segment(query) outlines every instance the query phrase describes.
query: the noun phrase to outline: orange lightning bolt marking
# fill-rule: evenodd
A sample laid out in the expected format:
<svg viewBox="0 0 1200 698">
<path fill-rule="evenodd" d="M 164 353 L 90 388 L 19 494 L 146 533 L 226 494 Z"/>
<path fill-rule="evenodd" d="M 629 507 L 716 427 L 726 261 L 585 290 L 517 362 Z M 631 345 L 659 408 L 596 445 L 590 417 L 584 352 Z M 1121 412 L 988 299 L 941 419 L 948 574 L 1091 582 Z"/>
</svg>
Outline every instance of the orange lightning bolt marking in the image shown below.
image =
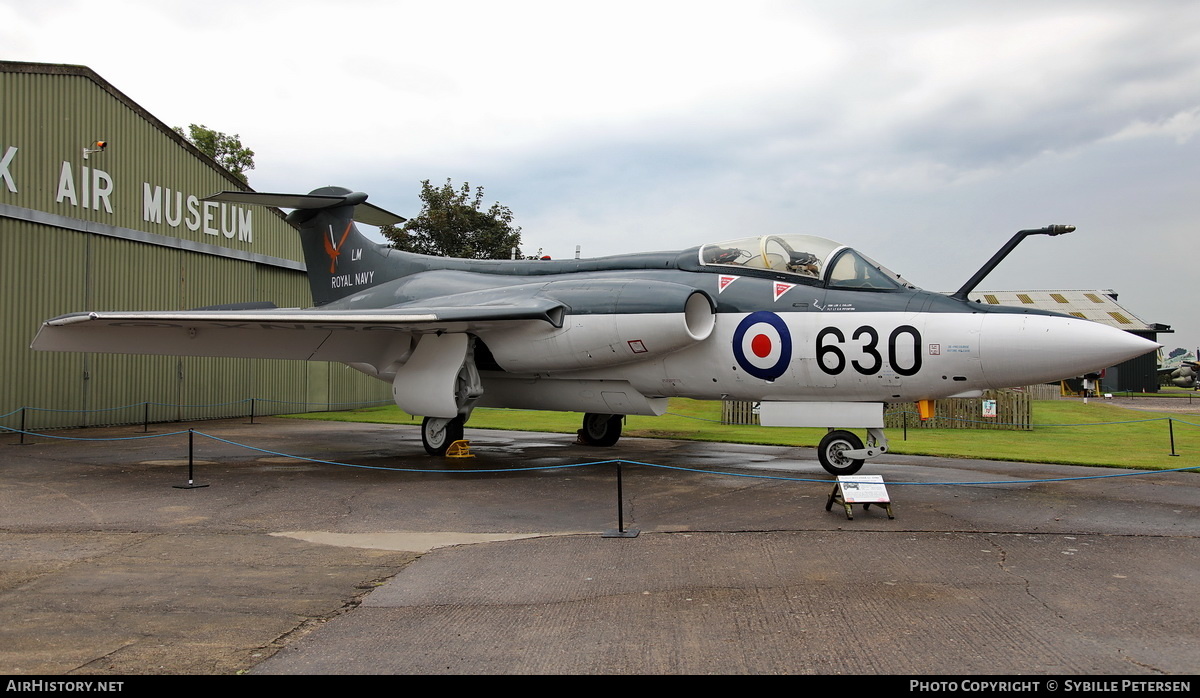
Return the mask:
<svg viewBox="0 0 1200 698">
<path fill-rule="evenodd" d="M 332 230 L 330 230 L 330 235 L 323 238 L 324 248 L 331 261 L 330 274 L 336 273 L 337 259 L 341 253 L 341 247 L 347 239 L 351 229 L 352 223 L 348 223 L 346 229 L 342 235 L 340 240 L 335 244 L 332 239 Z"/>
</svg>

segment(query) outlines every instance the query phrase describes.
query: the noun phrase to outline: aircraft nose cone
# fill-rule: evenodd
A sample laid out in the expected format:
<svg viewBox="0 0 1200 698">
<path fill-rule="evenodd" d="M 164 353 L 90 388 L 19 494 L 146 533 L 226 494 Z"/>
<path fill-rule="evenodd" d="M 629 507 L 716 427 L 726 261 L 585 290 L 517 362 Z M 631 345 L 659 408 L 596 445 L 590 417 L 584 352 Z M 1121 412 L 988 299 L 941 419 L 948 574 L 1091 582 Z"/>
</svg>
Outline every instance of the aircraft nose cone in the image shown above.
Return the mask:
<svg viewBox="0 0 1200 698">
<path fill-rule="evenodd" d="M 992 388 L 1004 388 L 1048 382 L 1079 376 L 1117 365 L 1126 360 L 1157 350 L 1161 345 L 1121 330 L 1088 320 L 1055 316 L 1027 315 L 992 315 L 984 318 L 981 334 L 981 365 L 987 381 Z"/>
</svg>

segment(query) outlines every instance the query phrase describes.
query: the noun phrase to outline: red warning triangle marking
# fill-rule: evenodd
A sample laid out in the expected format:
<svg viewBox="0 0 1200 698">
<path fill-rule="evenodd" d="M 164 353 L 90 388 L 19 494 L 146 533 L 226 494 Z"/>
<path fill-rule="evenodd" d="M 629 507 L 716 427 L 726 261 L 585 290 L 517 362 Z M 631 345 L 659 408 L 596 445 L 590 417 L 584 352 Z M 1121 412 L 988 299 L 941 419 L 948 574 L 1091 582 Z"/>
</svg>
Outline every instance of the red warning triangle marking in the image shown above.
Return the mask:
<svg viewBox="0 0 1200 698">
<path fill-rule="evenodd" d="M 774 300 L 777 301 L 782 295 L 795 286 L 796 285 L 782 282 L 775 282 L 774 287 Z"/>
<path fill-rule="evenodd" d="M 727 275 L 719 275 L 718 286 L 718 293 L 723 292 L 728 285 L 740 278 L 739 276 Z"/>
</svg>

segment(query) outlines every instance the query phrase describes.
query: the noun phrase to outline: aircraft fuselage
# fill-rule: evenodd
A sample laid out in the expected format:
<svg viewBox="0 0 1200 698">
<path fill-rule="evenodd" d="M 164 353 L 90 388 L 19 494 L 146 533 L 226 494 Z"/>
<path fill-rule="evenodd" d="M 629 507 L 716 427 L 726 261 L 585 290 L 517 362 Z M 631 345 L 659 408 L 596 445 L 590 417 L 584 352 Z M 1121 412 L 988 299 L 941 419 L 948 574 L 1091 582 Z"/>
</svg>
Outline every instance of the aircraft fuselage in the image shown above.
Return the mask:
<svg viewBox="0 0 1200 698">
<path fill-rule="evenodd" d="M 433 269 L 404 277 L 325 306 L 326 311 L 389 307 L 400 311 L 434 296 L 476 306 L 485 298 L 502 298 L 506 291 L 565 299 L 568 308 L 561 328 L 536 322 L 475 332 L 492 358 L 479 363 L 484 385 L 496 379 L 626 381 L 646 397 L 798 401 L 916 401 L 1048 381 L 1107 366 L 1114 350 L 1140 346 L 1144 340 L 1096 323 L 1046 311 L 980 304 L 908 287 L 885 289 L 839 289 L 761 270 L 717 271 L 679 268 L 696 255 L 693 250 L 565 262 L 497 263 L 447 259 L 459 268 Z M 702 292 L 713 304 L 712 328 L 701 337 L 664 336 L 665 329 L 679 324 L 683 302 L 661 291 Z"/>
</svg>

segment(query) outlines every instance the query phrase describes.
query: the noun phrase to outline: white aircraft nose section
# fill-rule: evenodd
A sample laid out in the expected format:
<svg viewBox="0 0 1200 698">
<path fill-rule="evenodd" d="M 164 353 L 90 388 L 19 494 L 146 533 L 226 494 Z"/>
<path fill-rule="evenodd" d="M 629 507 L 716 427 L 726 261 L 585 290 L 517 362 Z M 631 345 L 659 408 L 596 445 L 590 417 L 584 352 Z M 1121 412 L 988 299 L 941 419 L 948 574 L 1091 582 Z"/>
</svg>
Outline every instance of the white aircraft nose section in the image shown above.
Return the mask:
<svg viewBox="0 0 1200 698">
<path fill-rule="evenodd" d="M 1048 382 L 1074 377 L 1114 366 L 1124 361 L 1159 349 L 1159 344 L 1118 329 L 1087 320 L 1054 316 L 996 314 L 983 318 L 981 337 L 981 366 L 988 384 L 993 388 L 1004 388 Z"/>
</svg>

